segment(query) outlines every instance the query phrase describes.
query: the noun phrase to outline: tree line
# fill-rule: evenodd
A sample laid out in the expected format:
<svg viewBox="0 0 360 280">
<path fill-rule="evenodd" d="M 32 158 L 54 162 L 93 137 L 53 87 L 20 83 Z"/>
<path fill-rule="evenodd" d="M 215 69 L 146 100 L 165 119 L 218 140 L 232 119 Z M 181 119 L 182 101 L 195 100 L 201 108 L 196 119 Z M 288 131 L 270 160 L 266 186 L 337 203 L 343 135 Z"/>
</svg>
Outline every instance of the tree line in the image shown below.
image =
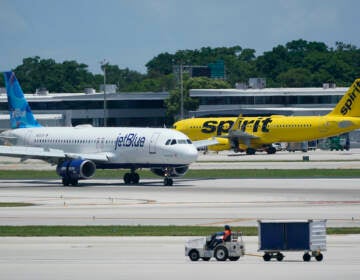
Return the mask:
<svg viewBox="0 0 360 280">
<path fill-rule="evenodd" d="M 173 70 L 175 65 L 207 65 L 218 60 L 224 60 L 226 80 L 213 80 L 204 77 L 192 78 L 185 72 L 184 79 L 184 101 L 185 109 L 193 109 L 197 107 L 196 100 L 191 100 L 188 96 L 188 88 L 233 88 L 236 82 L 246 83 L 250 77 L 266 77 L 267 87 L 321 87 L 323 83 L 334 83 L 338 86 L 349 86 L 360 74 L 360 49 L 353 45 L 340 42 L 336 42 L 334 47 L 329 47 L 325 43 L 298 39 L 276 47 L 256 57 L 256 50 L 239 46 L 213 48 L 208 47 L 192 50 L 180 50 L 173 54 L 167 53 L 161 53 L 146 63 L 147 73 L 143 74 L 127 68 L 123 69 L 116 65 L 106 64 L 106 82 L 117 86 L 119 92 L 147 92 L 170 91 L 170 98 L 166 101 L 169 115 L 173 115 L 179 112 L 179 79 Z M 90 73 L 87 65 L 76 61 L 57 62 L 53 59 L 41 59 L 39 56 L 24 58 L 22 64 L 13 69 L 18 77 L 25 92 L 34 92 L 39 88 L 45 87 L 51 92 L 82 92 L 88 87 L 98 89 L 103 82 L 103 75 Z M 4 86 L 4 82 L 0 79 L 0 86 Z"/>
</svg>

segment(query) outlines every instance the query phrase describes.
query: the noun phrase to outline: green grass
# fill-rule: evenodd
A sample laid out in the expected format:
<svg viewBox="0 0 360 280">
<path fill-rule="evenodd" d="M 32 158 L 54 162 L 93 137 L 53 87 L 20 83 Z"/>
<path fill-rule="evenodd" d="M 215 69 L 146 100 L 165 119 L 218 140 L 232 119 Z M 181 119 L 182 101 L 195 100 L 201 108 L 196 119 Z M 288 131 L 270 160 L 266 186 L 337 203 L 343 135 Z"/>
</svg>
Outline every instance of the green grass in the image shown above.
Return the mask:
<svg viewBox="0 0 360 280">
<path fill-rule="evenodd" d="M 208 170 L 189 170 L 187 174 L 183 177 L 188 179 L 211 178 L 320 178 L 324 177 L 331 178 L 360 178 L 360 169 L 296 169 L 292 170 L 274 169 L 212 169 Z M 55 171 L 48 170 L 44 171 L 34 170 L 0 170 L 0 179 L 55 179 L 59 178 Z M 94 178 L 111 178 L 115 179 L 117 178 L 122 179 L 124 174 L 129 171 L 121 169 L 122 170 L 97 170 Z M 145 179 L 154 178 L 160 178 L 148 170 L 139 170 L 138 172 L 141 178 Z"/>
<path fill-rule="evenodd" d="M 209 235 L 214 232 L 221 231 L 222 227 L 175 226 L 0 226 L 0 236 L 204 236 Z M 360 169 L 319 169 L 283 170 L 263 169 L 235 170 L 191 170 L 186 174 L 185 178 L 191 179 L 206 178 L 319 178 L 323 177 L 332 178 L 360 178 Z M 59 178 L 54 171 L 14 170 L 0 170 L 0 179 L 52 179 Z M 127 170 L 97 170 L 96 178 L 121 178 Z M 327 228 L 328 234 L 360 234 L 360 227 L 358 228 Z M 257 235 L 257 227 L 239 227 L 244 235 L 251 236 Z M 139 173 L 142 178 L 160 178 L 146 170 L 140 170 Z M 0 203 L 0 207 L 30 206 L 24 203 Z"/>
<path fill-rule="evenodd" d="M 0 236 L 15 236 L 26 237 L 35 236 L 39 237 L 44 236 L 206 236 L 218 231 L 222 231 L 224 227 L 212 227 L 190 226 L 0 226 Z M 327 228 L 327 234 L 360 234 L 360 228 Z M 239 230 L 246 236 L 257 236 L 257 227 L 233 227 L 233 230 Z"/>
<path fill-rule="evenodd" d="M 20 207 L 29 206 L 33 206 L 36 204 L 29 203 L 13 202 L 0 202 L 0 207 Z"/>
</svg>

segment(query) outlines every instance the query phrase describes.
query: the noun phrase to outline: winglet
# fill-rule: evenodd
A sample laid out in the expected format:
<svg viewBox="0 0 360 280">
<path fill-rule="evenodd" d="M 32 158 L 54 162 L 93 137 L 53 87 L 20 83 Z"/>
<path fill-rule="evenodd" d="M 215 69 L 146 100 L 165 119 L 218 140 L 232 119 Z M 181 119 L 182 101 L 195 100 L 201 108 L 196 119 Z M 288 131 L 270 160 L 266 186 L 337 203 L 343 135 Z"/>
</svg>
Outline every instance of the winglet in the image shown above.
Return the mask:
<svg viewBox="0 0 360 280">
<path fill-rule="evenodd" d="M 42 126 L 38 123 L 33 115 L 19 83 L 15 75 L 12 71 L 4 72 L 4 75 L 7 93 L 8 102 L 10 117 L 10 124 L 12 129 L 19 128 L 39 127 Z"/>
</svg>

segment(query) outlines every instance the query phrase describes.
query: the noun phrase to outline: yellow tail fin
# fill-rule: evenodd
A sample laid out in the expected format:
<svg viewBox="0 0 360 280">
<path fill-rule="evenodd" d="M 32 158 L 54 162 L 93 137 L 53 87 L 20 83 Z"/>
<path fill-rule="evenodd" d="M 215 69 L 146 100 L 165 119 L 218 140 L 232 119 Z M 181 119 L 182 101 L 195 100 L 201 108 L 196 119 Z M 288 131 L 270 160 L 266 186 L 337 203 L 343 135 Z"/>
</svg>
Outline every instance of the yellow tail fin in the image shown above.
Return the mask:
<svg viewBox="0 0 360 280">
<path fill-rule="evenodd" d="M 346 93 L 341 99 L 335 107 L 328 115 L 329 116 L 333 116 L 354 117 L 360 117 L 360 79 L 356 79 L 352 85 L 350 87 Z"/>
</svg>

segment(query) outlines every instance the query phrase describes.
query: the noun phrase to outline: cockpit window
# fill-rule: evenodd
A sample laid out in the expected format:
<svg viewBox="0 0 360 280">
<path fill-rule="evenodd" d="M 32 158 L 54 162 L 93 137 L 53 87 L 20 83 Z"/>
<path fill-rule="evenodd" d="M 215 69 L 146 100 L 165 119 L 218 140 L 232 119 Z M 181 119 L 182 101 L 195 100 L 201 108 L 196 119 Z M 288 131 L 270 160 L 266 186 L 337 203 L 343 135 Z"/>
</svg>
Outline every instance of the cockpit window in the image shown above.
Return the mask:
<svg viewBox="0 0 360 280">
<path fill-rule="evenodd" d="M 180 144 L 186 144 L 186 140 L 184 139 L 179 139 L 176 141 Z"/>
<path fill-rule="evenodd" d="M 172 139 L 171 141 L 171 145 L 175 145 L 177 143 L 176 140 L 177 139 Z"/>
<path fill-rule="evenodd" d="M 188 144 L 192 144 L 191 140 L 189 139 L 186 140 Z"/>
<path fill-rule="evenodd" d="M 168 139 L 165 144 L 165 145 L 169 145 L 171 141 L 171 139 Z"/>
</svg>

